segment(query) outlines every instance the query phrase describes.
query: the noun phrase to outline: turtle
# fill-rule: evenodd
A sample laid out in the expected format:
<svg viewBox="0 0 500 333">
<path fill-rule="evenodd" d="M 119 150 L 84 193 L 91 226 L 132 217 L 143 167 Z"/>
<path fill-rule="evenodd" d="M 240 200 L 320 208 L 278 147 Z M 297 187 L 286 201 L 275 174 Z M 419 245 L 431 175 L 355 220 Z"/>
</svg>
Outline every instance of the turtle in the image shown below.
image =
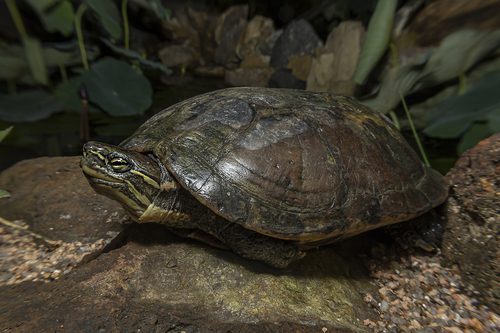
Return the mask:
<svg viewBox="0 0 500 333">
<path fill-rule="evenodd" d="M 132 219 L 140 223 L 151 222 L 161 223 L 180 235 L 197 239 L 218 247 L 230 249 L 243 257 L 261 261 L 275 267 L 282 268 L 303 257 L 308 249 L 343 240 L 369 230 L 412 219 L 441 204 L 447 198 L 448 184 L 440 173 L 424 164 L 387 117 L 352 98 L 336 94 L 287 89 L 241 87 L 221 89 L 190 98 L 169 107 L 153 116 L 138 128 L 136 132 L 117 146 L 98 142 L 89 142 L 84 145 L 81 166 L 86 178 L 95 191 L 119 202 Z"/>
</svg>

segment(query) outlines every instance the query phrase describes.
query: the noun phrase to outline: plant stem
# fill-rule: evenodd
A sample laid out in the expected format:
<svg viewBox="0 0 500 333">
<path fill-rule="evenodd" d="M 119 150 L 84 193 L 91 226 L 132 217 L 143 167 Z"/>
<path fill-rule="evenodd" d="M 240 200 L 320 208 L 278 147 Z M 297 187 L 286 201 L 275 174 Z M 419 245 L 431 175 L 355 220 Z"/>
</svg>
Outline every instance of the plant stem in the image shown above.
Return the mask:
<svg viewBox="0 0 500 333">
<path fill-rule="evenodd" d="M 398 130 L 400 130 L 400 126 L 399 121 L 397 117 L 397 116 L 394 111 L 390 111 L 389 114 L 394 124 Z"/>
<path fill-rule="evenodd" d="M 390 48 L 393 55 L 393 68 L 396 68 L 398 63 L 398 52 L 396 47 L 394 43 L 391 42 L 389 45 Z"/>
<path fill-rule="evenodd" d="M 87 7 L 83 2 L 79 7 L 75 15 L 75 26 L 77 34 L 79 46 L 80 47 L 82 62 L 84 66 L 85 70 L 89 70 L 89 67 L 86 55 L 85 46 L 83 41 L 83 37 L 81 27 L 81 19 L 84 12 L 87 8 Z"/>
<path fill-rule="evenodd" d="M 67 74 L 66 69 L 63 63 L 59 63 L 59 67 L 61 76 L 63 82 L 67 82 Z"/>
<path fill-rule="evenodd" d="M 458 95 L 465 93 L 466 89 L 466 77 L 465 73 L 461 72 L 459 76 L 459 90 Z"/>
<path fill-rule="evenodd" d="M 15 3 L 15 0 L 5 0 L 6 3 L 8 7 L 10 13 L 13 19 L 17 29 L 22 38 L 28 37 L 28 36 L 22 21 L 21 16 L 17 7 Z"/>
<path fill-rule="evenodd" d="M 127 4 L 128 0 L 122 0 L 122 13 L 124 28 L 125 50 L 129 50 L 129 29 L 127 11 Z"/>
<path fill-rule="evenodd" d="M 415 128 L 413 123 L 409 112 L 403 95 L 401 92 L 399 92 L 405 112 L 406 112 L 409 122 L 411 128 L 414 136 L 423 158 L 426 165 L 426 166 L 430 167 L 430 164 L 424 151 L 422 146 Z"/>
</svg>

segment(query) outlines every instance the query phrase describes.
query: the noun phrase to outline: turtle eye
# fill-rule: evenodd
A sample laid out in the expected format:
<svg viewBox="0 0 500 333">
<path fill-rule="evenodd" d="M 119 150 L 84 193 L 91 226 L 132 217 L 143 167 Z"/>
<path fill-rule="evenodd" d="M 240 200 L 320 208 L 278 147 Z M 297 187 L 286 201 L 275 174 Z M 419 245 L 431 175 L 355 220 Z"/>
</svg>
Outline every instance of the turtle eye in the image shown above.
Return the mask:
<svg viewBox="0 0 500 333">
<path fill-rule="evenodd" d="M 118 158 L 113 158 L 108 164 L 113 170 L 118 171 L 124 171 L 128 170 L 129 164 L 126 160 L 120 157 L 116 157 Z"/>
</svg>

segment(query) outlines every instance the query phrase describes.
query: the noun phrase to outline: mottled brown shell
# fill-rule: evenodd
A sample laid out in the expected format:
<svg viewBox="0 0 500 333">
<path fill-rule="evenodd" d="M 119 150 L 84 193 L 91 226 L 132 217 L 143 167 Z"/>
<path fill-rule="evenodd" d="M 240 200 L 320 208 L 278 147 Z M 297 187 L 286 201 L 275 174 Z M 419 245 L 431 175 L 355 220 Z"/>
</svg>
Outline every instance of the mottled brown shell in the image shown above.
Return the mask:
<svg viewBox="0 0 500 333">
<path fill-rule="evenodd" d="M 447 185 L 441 175 L 423 164 L 398 131 L 385 117 L 351 98 L 338 95 L 295 90 L 260 88 L 233 88 L 212 92 L 183 101 L 157 114 L 140 127 L 135 134 L 120 145 L 124 148 L 142 152 L 153 151 L 177 180 L 201 202 L 218 214 L 249 229 L 274 237 L 313 245 L 341 239 L 378 227 L 410 219 L 443 202 L 447 194 Z"/>
</svg>

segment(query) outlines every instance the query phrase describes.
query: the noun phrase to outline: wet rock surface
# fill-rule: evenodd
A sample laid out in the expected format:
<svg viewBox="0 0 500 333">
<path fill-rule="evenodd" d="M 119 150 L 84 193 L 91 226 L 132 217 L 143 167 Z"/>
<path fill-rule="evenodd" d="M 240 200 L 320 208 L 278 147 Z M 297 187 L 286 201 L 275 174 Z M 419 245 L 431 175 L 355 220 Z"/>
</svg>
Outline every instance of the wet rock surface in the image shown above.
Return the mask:
<svg viewBox="0 0 500 333">
<path fill-rule="evenodd" d="M 103 196 L 96 194 L 90 187 L 79 166 L 80 157 L 74 157 L 58 157 L 50 158 L 44 157 L 21 161 L 0 174 L 0 187 L 10 193 L 11 197 L 0 200 L 0 216 L 9 220 L 25 220 L 32 231 L 54 240 L 61 240 L 67 242 L 73 242 L 92 243 L 100 239 L 112 237 L 122 230 L 121 222 L 130 220 L 119 204 Z"/>
<path fill-rule="evenodd" d="M 496 134 L 478 144 L 475 148 L 464 153 L 447 177 L 451 183 L 451 193 L 446 205 L 448 222 L 443 241 L 443 254 L 448 265 L 457 263 L 465 273 L 463 277 L 466 282 L 471 284 L 478 290 L 478 297 L 495 311 L 500 313 L 500 190 L 499 186 L 500 174 L 500 134 Z"/>
<path fill-rule="evenodd" d="M 59 280 L 48 284 L 24 283 L 15 287 L 5 286 L 0 288 L 0 327 L 28 333 L 41 327 L 48 331 L 55 330 L 93 332 L 98 328 L 104 331 L 124 331 L 134 328 L 145 331 L 169 329 L 173 332 L 221 331 L 245 332 L 323 332 L 370 332 L 363 320 L 375 320 L 376 314 L 365 306 L 361 293 L 375 292 L 365 271 L 361 272 L 362 262 L 358 259 L 347 260 L 335 254 L 332 246 L 309 252 L 306 260 L 300 261 L 283 270 L 275 270 L 256 262 L 243 259 L 230 252 L 209 247 L 197 242 L 178 238 L 156 224 L 134 225 L 127 229 L 123 246 L 102 254 L 96 259 L 74 270 Z"/>
</svg>

